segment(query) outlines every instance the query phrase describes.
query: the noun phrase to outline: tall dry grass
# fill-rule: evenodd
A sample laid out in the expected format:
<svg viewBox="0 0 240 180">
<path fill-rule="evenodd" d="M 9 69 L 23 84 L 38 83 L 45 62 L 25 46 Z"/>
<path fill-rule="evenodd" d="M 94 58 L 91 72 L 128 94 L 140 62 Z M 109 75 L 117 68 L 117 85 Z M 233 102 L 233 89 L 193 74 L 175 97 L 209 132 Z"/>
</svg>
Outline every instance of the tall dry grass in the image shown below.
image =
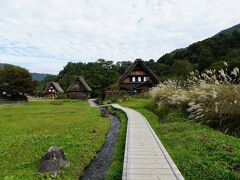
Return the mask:
<svg viewBox="0 0 240 180">
<path fill-rule="evenodd" d="M 151 89 L 150 94 L 153 99 L 155 105 L 158 109 L 169 107 L 179 107 L 187 113 L 189 119 L 194 121 L 201 122 L 207 124 L 212 127 L 225 131 L 226 133 L 233 134 L 240 137 L 240 87 L 239 83 L 240 79 L 239 68 L 234 68 L 230 73 L 227 67 L 226 63 L 226 69 L 216 70 L 207 70 L 202 73 L 196 72 L 192 72 L 187 80 L 183 82 L 178 82 L 174 80 L 169 80 L 159 84 L 158 86 Z"/>
</svg>

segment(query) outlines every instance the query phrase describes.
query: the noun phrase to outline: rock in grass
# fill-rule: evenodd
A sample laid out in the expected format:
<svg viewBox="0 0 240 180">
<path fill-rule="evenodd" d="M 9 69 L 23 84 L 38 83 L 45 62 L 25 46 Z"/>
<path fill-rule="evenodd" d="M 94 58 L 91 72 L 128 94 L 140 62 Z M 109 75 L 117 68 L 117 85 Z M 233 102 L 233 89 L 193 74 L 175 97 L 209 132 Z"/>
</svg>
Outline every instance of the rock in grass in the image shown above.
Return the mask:
<svg viewBox="0 0 240 180">
<path fill-rule="evenodd" d="M 69 161 L 66 158 L 63 150 L 55 146 L 51 146 L 48 150 L 48 152 L 43 156 L 41 160 L 41 164 L 39 170 L 39 172 L 44 174 L 45 173 L 50 173 L 56 176 L 59 175 L 60 170 L 58 169 L 66 167 L 69 165 Z"/>
<path fill-rule="evenodd" d="M 60 168 L 59 164 L 55 161 L 53 160 L 46 160 L 42 162 L 40 168 L 39 167 L 39 172 L 43 174 L 48 173 L 50 173 L 54 175 L 54 176 L 58 176 L 60 172 L 59 168 L 60 170 Z"/>
</svg>

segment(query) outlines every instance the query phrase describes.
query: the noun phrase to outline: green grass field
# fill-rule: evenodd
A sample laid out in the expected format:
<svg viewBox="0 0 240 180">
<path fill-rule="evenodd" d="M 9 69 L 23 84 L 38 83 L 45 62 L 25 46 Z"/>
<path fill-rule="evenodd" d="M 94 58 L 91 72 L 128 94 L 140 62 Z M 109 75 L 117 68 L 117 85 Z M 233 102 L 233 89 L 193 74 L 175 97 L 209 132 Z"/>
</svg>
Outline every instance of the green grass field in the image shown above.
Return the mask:
<svg viewBox="0 0 240 180">
<path fill-rule="evenodd" d="M 104 143 L 109 126 L 109 121 L 100 117 L 100 112 L 98 108 L 90 108 L 86 102 L 72 101 L 65 100 L 61 101 L 53 101 L 31 102 L 24 104 L 6 104 L 0 105 L 0 177 L 7 179 L 35 179 L 41 176 L 37 173 L 40 163 L 41 156 L 45 154 L 50 146 L 55 145 L 63 148 L 67 158 L 70 160 L 70 165 L 68 168 L 61 171 L 61 178 L 68 179 L 78 179 L 84 169 L 90 162 Z"/>
<path fill-rule="evenodd" d="M 239 139 L 214 130 L 206 126 L 189 121 L 184 113 L 176 109 L 163 109 L 159 111 L 159 117 L 149 109 L 150 103 L 151 103 L 149 99 L 135 99 L 129 98 L 131 100 L 119 103 L 124 106 L 132 108 L 142 113 L 147 119 L 164 145 L 167 150 L 183 175 L 187 179 L 201 180 L 206 179 L 230 179 L 228 180 L 240 179 L 240 174 L 239 170 L 240 166 L 240 141 Z M 164 121 L 164 123 L 160 123 L 160 121 Z"/>
</svg>

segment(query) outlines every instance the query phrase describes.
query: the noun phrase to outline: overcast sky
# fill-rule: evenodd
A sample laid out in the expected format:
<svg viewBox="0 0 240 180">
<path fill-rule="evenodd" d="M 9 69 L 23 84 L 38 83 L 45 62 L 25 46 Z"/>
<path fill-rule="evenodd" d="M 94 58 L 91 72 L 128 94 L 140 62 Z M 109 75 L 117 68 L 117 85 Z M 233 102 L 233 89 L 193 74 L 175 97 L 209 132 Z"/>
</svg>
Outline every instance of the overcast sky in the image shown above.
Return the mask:
<svg viewBox="0 0 240 180">
<path fill-rule="evenodd" d="M 32 72 L 57 73 L 69 61 L 77 62 L 80 61 L 85 62 L 94 61 L 100 58 L 117 61 L 124 60 L 129 60 L 133 61 L 137 58 L 141 58 L 145 60 L 154 59 L 156 60 L 164 54 L 178 48 L 185 47 L 194 42 L 204 39 L 213 35 L 240 22 L 240 0 L 0 0 L 0 62 L 20 65 L 27 68 Z"/>
</svg>

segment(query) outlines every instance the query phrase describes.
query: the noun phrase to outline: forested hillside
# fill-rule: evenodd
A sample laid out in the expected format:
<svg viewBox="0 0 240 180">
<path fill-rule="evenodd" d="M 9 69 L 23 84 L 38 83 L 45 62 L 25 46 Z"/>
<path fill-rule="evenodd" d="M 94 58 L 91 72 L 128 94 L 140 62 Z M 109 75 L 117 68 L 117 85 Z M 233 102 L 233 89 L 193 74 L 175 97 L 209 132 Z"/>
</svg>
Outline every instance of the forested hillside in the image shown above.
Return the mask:
<svg viewBox="0 0 240 180">
<path fill-rule="evenodd" d="M 223 34 L 227 34 L 231 33 L 236 30 L 238 30 L 239 32 L 240 28 L 240 23 L 232 27 L 222 31 L 217 34 L 218 35 Z"/>
<path fill-rule="evenodd" d="M 212 37 L 200 42 L 195 43 L 184 49 L 180 49 L 173 52 L 165 55 L 158 59 L 157 63 L 161 64 L 161 69 L 165 70 L 157 75 L 162 76 L 166 76 L 180 75 L 185 73 L 186 72 L 185 68 L 189 69 L 194 68 L 200 71 L 202 71 L 207 68 L 216 68 L 218 69 L 222 67 L 224 62 L 227 62 L 231 68 L 236 66 L 240 67 L 240 25 L 237 25 L 229 29 L 223 31 Z M 184 73 L 179 73 L 183 71 Z"/>
</svg>

